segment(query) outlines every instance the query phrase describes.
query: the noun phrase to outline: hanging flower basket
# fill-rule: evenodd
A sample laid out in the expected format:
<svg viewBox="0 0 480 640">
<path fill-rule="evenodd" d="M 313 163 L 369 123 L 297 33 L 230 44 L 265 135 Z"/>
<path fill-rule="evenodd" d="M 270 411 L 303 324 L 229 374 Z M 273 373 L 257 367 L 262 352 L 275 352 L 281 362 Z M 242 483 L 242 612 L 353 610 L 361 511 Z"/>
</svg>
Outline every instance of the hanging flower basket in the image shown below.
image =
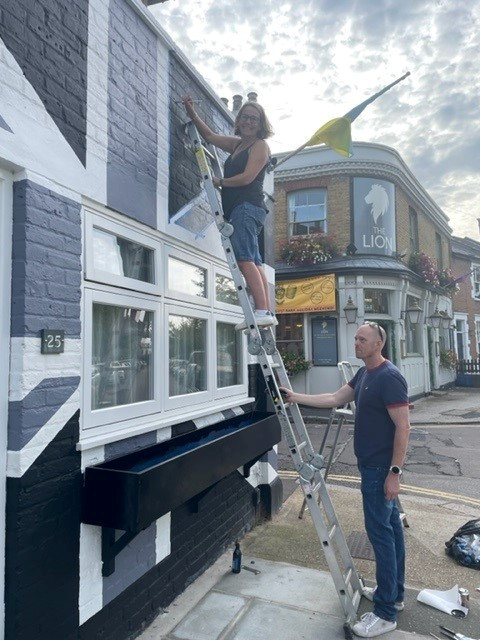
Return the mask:
<svg viewBox="0 0 480 640">
<path fill-rule="evenodd" d="M 438 272 L 435 268 L 435 262 L 431 257 L 422 252 L 416 252 L 411 255 L 408 264 L 409 268 L 423 278 L 425 282 L 433 286 L 439 286 Z"/>
<path fill-rule="evenodd" d="M 284 351 L 280 350 L 281 355 L 283 360 L 286 371 L 289 376 L 294 376 L 299 373 L 309 370 L 312 366 L 312 362 L 306 360 L 303 356 L 293 352 L 286 350 Z"/>
<path fill-rule="evenodd" d="M 281 256 L 289 265 L 306 266 L 313 266 L 324 262 L 340 254 L 338 246 L 333 235 L 319 232 L 310 235 L 294 236 L 283 243 L 282 247 Z"/>
<path fill-rule="evenodd" d="M 454 277 L 450 269 L 445 268 L 438 271 L 439 286 L 447 292 L 450 293 L 456 293 L 460 288 L 458 283 Z"/>
</svg>

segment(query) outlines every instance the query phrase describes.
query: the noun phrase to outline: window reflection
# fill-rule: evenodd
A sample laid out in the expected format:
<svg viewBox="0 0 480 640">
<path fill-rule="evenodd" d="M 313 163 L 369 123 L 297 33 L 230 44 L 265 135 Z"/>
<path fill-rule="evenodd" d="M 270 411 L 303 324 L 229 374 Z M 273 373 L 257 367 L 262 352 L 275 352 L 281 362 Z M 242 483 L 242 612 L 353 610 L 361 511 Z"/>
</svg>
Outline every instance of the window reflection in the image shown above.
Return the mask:
<svg viewBox="0 0 480 640">
<path fill-rule="evenodd" d="M 92 410 L 146 401 L 153 399 L 153 370 L 152 359 L 153 337 L 153 313 L 146 310 L 100 304 L 93 304 L 92 369 Z"/>
<path fill-rule="evenodd" d="M 170 290 L 198 297 L 207 297 L 207 284 L 206 269 L 197 266 L 183 261 L 170 256 L 168 260 L 168 286 Z"/>
<path fill-rule="evenodd" d="M 169 320 L 169 393 L 170 397 L 207 390 L 206 360 L 206 320 L 186 316 L 170 315 Z"/>
</svg>

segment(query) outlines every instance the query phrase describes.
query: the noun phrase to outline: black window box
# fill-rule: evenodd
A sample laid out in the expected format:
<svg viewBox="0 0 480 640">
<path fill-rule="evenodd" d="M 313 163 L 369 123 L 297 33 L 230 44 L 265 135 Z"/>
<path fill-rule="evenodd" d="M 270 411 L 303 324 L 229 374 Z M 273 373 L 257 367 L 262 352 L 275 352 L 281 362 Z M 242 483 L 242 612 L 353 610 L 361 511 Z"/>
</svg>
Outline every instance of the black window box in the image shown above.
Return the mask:
<svg viewBox="0 0 480 640">
<path fill-rule="evenodd" d="M 277 415 L 257 412 L 249 415 L 243 415 L 195 431 L 95 466 L 85 468 L 82 522 L 90 524 L 137 533 L 150 525 L 153 521 L 194 497 L 236 469 L 256 459 L 281 440 L 281 430 Z"/>
</svg>

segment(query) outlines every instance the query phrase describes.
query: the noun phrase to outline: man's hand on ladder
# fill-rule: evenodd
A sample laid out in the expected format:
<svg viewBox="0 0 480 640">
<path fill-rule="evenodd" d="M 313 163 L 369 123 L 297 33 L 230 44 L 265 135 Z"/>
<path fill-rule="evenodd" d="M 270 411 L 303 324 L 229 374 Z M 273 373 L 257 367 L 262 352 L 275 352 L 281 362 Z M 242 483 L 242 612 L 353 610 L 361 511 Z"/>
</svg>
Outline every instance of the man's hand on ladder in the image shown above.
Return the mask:
<svg viewBox="0 0 480 640">
<path fill-rule="evenodd" d="M 284 402 L 293 403 L 294 399 L 293 398 L 294 394 L 293 390 L 286 387 L 278 386 L 279 390 L 282 396 L 282 398 Z"/>
</svg>

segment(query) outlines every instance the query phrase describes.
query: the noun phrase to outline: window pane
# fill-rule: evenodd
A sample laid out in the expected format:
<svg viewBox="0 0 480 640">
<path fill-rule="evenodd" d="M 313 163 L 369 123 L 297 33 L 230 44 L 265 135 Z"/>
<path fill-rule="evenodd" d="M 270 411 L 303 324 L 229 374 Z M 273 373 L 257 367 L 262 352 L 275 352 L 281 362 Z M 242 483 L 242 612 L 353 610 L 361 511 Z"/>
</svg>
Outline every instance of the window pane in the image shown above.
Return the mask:
<svg viewBox="0 0 480 640">
<path fill-rule="evenodd" d="M 203 297 L 207 297 L 207 284 L 206 269 L 194 265 L 172 257 L 168 258 L 168 283 L 169 289 L 194 296 Z"/>
<path fill-rule="evenodd" d="M 276 332 L 276 342 L 282 353 L 289 352 L 304 356 L 304 333 L 303 314 L 278 314 L 277 318 L 279 322 Z"/>
<path fill-rule="evenodd" d="M 304 235 L 321 231 L 326 232 L 326 218 L 327 214 L 326 201 L 327 194 L 326 189 L 316 189 L 304 190 L 290 193 L 288 197 L 288 214 L 289 218 L 291 235 Z"/>
<path fill-rule="evenodd" d="M 239 384 L 241 383 L 241 361 L 240 334 L 235 329 L 234 325 L 221 322 L 217 322 L 217 387 L 221 388 Z"/>
<path fill-rule="evenodd" d="M 227 303 L 234 305 L 239 305 L 239 302 L 236 290 L 235 284 L 232 278 L 220 274 L 216 274 L 216 300 L 220 302 Z"/>
<path fill-rule="evenodd" d="M 100 304 L 93 304 L 92 383 L 92 410 L 146 401 L 153 399 L 153 365 L 152 354 L 153 332 L 153 312 L 140 309 L 122 307 Z"/>
<path fill-rule="evenodd" d="M 94 227 L 93 232 L 93 244 L 94 268 L 116 275 L 127 277 L 146 282 L 154 283 L 154 250 L 131 241 L 104 231 Z"/>
<path fill-rule="evenodd" d="M 388 292 L 379 290 L 371 289 L 364 289 L 364 308 L 366 313 L 376 313 L 387 314 L 389 313 L 388 306 Z"/>
<path fill-rule="evenodd" d="M 205 355 L 206 349 L 206 320 L 186 316 L 170 315 L 169 320 L 169 396 L 174 396 L 198 392 L 206 390 L 207 379 Z"/>
</svg>

